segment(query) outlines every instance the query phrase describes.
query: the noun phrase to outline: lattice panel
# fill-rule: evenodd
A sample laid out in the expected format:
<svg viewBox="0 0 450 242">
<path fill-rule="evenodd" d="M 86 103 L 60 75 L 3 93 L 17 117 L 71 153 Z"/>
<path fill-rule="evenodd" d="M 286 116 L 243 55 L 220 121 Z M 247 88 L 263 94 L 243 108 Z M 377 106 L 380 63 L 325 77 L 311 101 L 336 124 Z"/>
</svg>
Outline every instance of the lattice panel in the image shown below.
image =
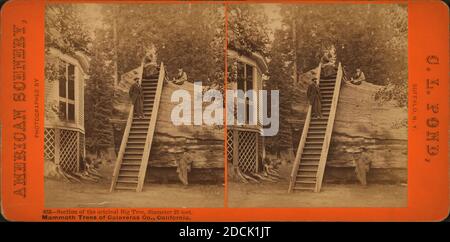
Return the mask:
<svg viewBox="0 0 450 242">
<path fill-rule="evenodd" d="M 85 157 L 85 135 L 83 133 L 79 133 L 80 138 L 79 139 L 79 147 L 80 157 Z"/>
<path fill-rule="evenodd" d="M 45 159 L 51 161 L 55 161 L 55 140 L 56 138 L 55 133 L 55 129 L 49 128 L 45 128 L 44 131 L 44 155 Z"/>
<path fill-rule="evenodd" d="M 245 173 L 249 173 L 256 172 L 256 168 L 257 156 L 256 152 L 257 138 L 257 133 L 255 132 L 239 131 L 238 134 L 239 143 L 238 148 L 238 165 L 241 171 Z"/>
<path fill-rule="evenodd" d="M 227 158 L 229 163 L 233 163 L 233 130 L 227 130 Z"/>
<path fill-rule="evenodd" d="M 60 159 L 59 163 L 61 168 L 66 171 L 78 171 L 78 161 L 79 163 L 78 156 L 79 149 L 78 142 L 78 132 L 69 130 L 60 130 Z"/>
</svg>

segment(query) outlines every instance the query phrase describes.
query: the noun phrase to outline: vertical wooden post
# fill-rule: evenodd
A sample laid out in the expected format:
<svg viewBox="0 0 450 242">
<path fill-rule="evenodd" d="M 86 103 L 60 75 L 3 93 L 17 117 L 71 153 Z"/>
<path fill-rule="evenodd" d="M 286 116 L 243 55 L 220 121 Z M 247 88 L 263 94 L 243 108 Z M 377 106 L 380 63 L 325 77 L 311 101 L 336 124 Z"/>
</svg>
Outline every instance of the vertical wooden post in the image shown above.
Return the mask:
<svg viewBox="0 0 450 242">
<path fill-rule="evenodd" d="M 55 159 L 55 164 L 58 165 L 60 164 L 60 132 L 59 128 L 55 128 Z"/>
<path fill-rule="evenodd" d="M 255 161 L 256 162 L 255 167 L 255 172 L 258 172 L 259 170 L 259 133 L 257 132 L 256 131 L 254 135 L 255 137 L 255 143 L 256 147 L 255 151 L 256 155 L 255 153 L 256 158 Z"/>
<path fill-rule="evenodd" d="M 238 152 L 239 143 L 238 130 L 234 129 L 232 130 L 233 134 L 233 167 L 237 167 L 239 165 L 238 160 L 239 155 Z"/>
<path fill-rule="evenodd" d="M 80 151 L 81 153 L 80 148 L 80 138 L 81 132 L 77 131 L 74 132 L 77 132 L 77 162 L 76 160 L 77 164 L 77 172 L 81 171 L 80 170 Z"/>
</svg>

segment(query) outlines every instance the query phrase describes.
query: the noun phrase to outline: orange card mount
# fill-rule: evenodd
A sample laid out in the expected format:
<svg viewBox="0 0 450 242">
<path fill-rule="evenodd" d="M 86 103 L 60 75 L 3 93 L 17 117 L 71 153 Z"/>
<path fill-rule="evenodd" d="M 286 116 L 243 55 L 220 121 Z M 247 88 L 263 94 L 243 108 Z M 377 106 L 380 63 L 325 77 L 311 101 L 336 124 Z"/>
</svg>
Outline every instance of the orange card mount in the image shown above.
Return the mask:
<svg viewBox="0 0 450 242">
<path fill-rule="evenodd" d="M 438 221 L 447 217 L 449 206 L 448 161 L 448 6 L 438 1 L 145 1 L 41 1 L 13 0 L 3 4 L 1 11 L 0 101 L 1 105 L 1 205 L 3 217 L 11 221 L 354 221 Z M 238 89 L 248 93 L 255 90 L 258 95 L 241 99 Z"/>
</svg>

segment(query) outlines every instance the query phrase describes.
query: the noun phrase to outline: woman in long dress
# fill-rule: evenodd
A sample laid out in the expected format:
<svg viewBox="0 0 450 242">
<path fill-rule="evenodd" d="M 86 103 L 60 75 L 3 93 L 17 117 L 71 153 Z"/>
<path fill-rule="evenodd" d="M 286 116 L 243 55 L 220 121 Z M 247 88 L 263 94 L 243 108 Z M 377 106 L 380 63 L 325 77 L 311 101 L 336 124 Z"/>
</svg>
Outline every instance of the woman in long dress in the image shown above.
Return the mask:
<svg viewBox="0 0 450 242">
<path fill-rule="evenodd" d="M 311 82 L 308 87 L 307 92 L 307 96 L 308 100 L 311 105 L 312 115 L 313 119 L 315 117 L 322 118 L 321 107 L 321 97 L 320 90 L 317 84 L 317 78 L 313 78 Z"/>
<path fill-rule="evenodd" d="M 136 82 L 132 84 L 129 91 L 129 95 L 134 106 L 134 116 L 140 118 L 145 118 L 143 110 L 143 92 L 142 87 L 139 82 L 139 78 L 136 78 L 135 81 Z"/>
</svg>

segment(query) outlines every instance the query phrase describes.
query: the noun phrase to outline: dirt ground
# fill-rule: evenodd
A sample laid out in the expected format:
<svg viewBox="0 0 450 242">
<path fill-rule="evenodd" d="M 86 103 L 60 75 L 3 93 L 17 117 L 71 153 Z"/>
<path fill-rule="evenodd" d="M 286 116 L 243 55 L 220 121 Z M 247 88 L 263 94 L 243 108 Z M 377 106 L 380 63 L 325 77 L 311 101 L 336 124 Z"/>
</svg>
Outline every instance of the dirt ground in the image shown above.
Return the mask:
<svg viewBox="0 0 450 242">
<path fill-rule="evenodd" d="M 44 182 L 45 186 L 45 206 L 49 208 L 106 207 L 161 208 L 185 208 L 224 207 L 224 186 L 220 184 L 216 185 L 208 184 L 191 184 L 187 186 L 176 183 L 170 184 L 146 183 L 142 192 L 138 193 L 131 191 L 121 191 L 109 192 L 110 182 L 109 178 L 112 173 L 112 166 L 104 166 L 99 171 L 104 175 L 105 179 L 98 183 L 72 183 L 46 178 Z M 295 192 L 291 194 L 287 194 L 288 180 L 283 180 L 276 183 L 265 182 L 260 184 L 245 184 L 228 181 L 228 207 L 235 207 L 407 207 L 407 186 L 399 184 L 395 185 L 389 184 L 370 184 L 366 187 L 356 184 L 323 184 L 321 193 L 316 193 L 305 191 Z M 288 168 L 281 170 L 282 177 L 288 177 Z"/>
<path fill-rule="evenodd" d="M 63 181 L 46 178 L 44 181 L 45 207 L 50 208 L 68 208 L 87 207 L 91 208 L 98 207 L 114 207 L 151 208 L 189 208 L 220 207 L 224 207 L 224 187 L 221 185 L 191 184 L 187 186 L 181 184 L 164 184 L 146 183 L 142 192 L 138 193 L 131 191 L 121 191 L 109 192 L 111 181 L 108 177 L 112 174 L 112 166 L 106 166 L 100 169 L 100 173 L 106 178 L 98 183 L 68 183 Z"/>
<path fill-rule="evenodd" d="M 327 207 L 407 207 L 407 184 L 370 184 L 365 187 L 358 184 L 329 184 L 323 183 L 321 192 L 317 193 L 306 191 L 296 191 L 290 194 L 287 192 L 289 185 L 288 177 L 290 176 L 291 166 L 279 166 L 280 177 L 286 178 L 276 183 L 265 182 L 260 184 L 245 184 L 233 182 L 228 182 L 228 201 L 229 207 Z"/>
<path fill-rule="evenodd" d="M 288 185 L 287 181 L 274 184 L 241 184 L 229 182 L 228 201 L 229 207 L 301 207 L 407 207 L 407 187 L 404 185 L 388 185 L 384 184 L 370 185 L 366 187 L 356 184 L 327 184 L 323 186 L 321 192 L 317 193 L 306 191 L 299 191 L 289 194 L 287 193 Z"/>
</svg>

